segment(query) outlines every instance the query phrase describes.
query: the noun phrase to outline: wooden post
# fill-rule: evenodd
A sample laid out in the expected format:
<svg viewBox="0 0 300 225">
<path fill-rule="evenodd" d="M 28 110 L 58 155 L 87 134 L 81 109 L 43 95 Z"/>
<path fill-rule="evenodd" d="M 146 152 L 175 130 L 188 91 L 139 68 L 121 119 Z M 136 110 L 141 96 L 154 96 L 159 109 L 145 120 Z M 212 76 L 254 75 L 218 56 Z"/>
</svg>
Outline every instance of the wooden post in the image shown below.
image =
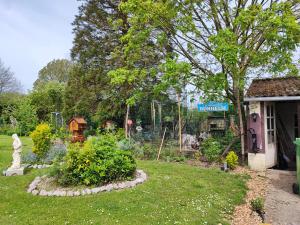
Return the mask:
<svg viewBox="0 0 300 225">
<path fill-rule="evenodd" d="M 181 94 L 177 93 L 178 105 L 178 124 L 179 122 L 178 127 L 179 143 L 179 150 L 181 154 L 182 148 L 182 134 L 181 119 L 181 100 L 180 95 Z"/>
<path fill-rule="evenodd" d="M 155 113 L 156 115 L 155 109 L 155 105 L 153 100 L 151 103 L 151 111 L 152 115 L 153 127 L 153 134 L 155 132 L 156 124 L 156 117 Z"/>
<path fill-rule="evenodd" d="M 131 106 L 127 105 L 127 110 L 125 120 L 125 134 L 126 140 L 128 137 L 128 121 L 129 115 L 130 107 Z"/>
<path fill-rule="evenodd" d="M 161 151 L 164 141 L 166 131 L 167 127 L 165 127 L 162 139 L 161 143 L 157 157 L 157 162 L 159 159 Z"/>
<path fill-rule="evenodd" d="M 159 119 L 159 124 L 160 122 L 159 127 L 159 131 L 161 135 L 162 129 L 162 108 L 160 103 L 158 103 L 158 107 Z"/>
</svg>

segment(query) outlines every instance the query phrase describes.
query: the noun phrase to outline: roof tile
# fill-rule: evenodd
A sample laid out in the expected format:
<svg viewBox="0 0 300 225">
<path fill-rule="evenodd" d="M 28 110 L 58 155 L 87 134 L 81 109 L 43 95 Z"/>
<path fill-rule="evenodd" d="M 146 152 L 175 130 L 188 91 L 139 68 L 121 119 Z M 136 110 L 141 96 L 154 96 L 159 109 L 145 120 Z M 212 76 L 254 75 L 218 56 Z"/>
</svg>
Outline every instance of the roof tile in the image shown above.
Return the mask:
<svg viewBox="0 0 300 225">
<path fill-rule="evenodd" d="M 246 97 L 267 97 L 288 96 L 300 96 L 300 77 L 296 77 L 291 77 L 270 78 L 264 79 L 254 79 L 251 84 L 246 94 Z"/>
</svg>

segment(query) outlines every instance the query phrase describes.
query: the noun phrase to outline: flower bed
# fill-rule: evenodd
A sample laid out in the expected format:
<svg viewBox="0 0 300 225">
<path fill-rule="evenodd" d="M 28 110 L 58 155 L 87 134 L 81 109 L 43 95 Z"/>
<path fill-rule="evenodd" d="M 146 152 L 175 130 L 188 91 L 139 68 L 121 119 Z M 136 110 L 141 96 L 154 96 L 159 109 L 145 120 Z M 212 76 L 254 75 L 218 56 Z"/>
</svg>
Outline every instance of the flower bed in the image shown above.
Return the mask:
<svg viewBox="0 0 300 225">
<path fill-rule="evenodd" d="M 147 177 L 146 173 L 141 170 L 137 170 L 136 172 L 135 179 L 131 181 L 127 181 L 112 183 L 98 187 L 90 188 L 75 189 L 74 187 L 61 187 L 54 189 L 46 190 L 42 188 L 41 187 L 43 183 L 47 183 L 47 179 L 49 181 L 50 178 L 46 176 L 40 177 L 36 177 L 29 186 L 27 190 L 27 192 L 33 194 L 33 195 L 48 196 L 55 196 L 59 197 L 70 196 L 68 197 L 76 196 L 94 194 L 107 191 L 108 192 L 114 190 L 129 188 L 133 187 L 146 181 Z"/>
</svg>

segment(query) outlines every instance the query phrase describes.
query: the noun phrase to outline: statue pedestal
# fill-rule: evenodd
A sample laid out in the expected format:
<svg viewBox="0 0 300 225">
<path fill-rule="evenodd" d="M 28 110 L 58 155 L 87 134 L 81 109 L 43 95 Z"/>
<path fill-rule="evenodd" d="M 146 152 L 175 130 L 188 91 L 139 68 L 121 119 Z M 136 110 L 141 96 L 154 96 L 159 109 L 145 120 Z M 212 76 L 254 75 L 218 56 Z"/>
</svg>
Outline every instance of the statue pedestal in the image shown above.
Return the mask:
<svg viewBox="0 0 300 225">
<path fill-rule="evenodd" d="M 5 171 L 2 173 L 6 176 L 10 176 L 19 175 L 24 175 L 24 171 L 25 167 L 21 167 L 17 169 L 11 168 L 9 168 Z"/>
</svg>

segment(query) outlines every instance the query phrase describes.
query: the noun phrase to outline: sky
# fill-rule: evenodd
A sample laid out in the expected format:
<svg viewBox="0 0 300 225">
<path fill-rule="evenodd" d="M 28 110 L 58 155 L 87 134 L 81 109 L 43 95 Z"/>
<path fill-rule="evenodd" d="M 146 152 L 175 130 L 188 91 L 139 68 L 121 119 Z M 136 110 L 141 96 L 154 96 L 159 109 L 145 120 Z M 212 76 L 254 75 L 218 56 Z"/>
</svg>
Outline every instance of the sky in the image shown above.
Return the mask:
<svg viewBox="0 0 300 225">
<path fill-rule="evenodd" d="M 32 89 L 33 83 L 37 78 L 39 70 L 43 68 L 49 62 L 54 59 L 70 58 L 70 50 L 72 46 L 73 37 L 72 30 L 72 23 L 78 10 L 79 2 L 75 0 L 0 0 L 0 57 L 5 66 L 10 68 L 20 82 L 22 83 L 24 91 Z"/>
</svg>

